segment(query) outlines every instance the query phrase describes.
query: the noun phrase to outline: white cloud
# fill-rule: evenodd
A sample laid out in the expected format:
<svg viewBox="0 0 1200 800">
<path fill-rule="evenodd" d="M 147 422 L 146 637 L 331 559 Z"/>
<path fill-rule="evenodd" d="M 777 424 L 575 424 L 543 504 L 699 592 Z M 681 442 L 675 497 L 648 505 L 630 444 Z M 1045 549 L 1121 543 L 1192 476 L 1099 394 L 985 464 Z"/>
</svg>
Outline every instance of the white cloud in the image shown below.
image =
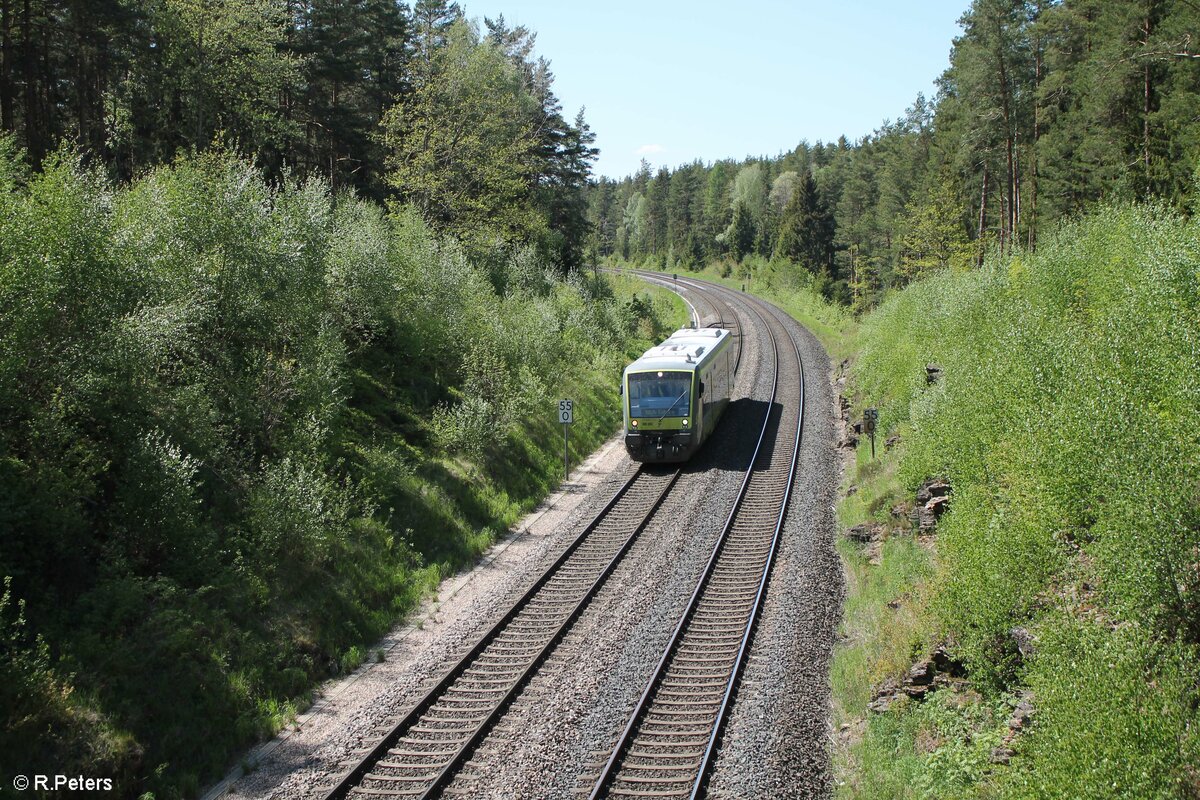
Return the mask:
<svg viewBox="0 0 1200 800">
<path fill-rule="evenodd" d="M 642 156 L 662 153 L 665 152 L 666 148 L 659 144 L 646 144 L 641 146 L 635 151 L 635 155 Z"/>
</svg>

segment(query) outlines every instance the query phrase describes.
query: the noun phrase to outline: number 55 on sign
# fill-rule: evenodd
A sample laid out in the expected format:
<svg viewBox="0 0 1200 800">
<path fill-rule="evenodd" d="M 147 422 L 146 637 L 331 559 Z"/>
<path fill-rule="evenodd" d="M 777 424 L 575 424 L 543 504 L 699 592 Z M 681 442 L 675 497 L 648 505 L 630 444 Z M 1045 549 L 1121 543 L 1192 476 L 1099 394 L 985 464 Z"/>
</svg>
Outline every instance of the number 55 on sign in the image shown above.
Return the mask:
<svg viewBox="0 0 1200 800">
<path fill-rule="evenodd" d="M 558 421 L 563 424 L 564 440 L 564 480 L 569 479 L 569 427 L 573 422 L 573 401 L 569 399 L 564 399 L 559 401 L 558 406 Z"/>
</svg>

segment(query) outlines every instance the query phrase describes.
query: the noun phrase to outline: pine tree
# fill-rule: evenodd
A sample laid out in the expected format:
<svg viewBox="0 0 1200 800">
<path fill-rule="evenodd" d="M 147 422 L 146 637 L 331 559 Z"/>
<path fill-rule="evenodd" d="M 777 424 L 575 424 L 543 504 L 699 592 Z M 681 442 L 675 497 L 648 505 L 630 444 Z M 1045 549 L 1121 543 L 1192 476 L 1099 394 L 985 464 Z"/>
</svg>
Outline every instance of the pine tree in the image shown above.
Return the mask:
<svg viewBox="0 0 1200 800">
<path fill-rule="evenodd" d="M 836 230 L 833 216 L 819 196 L 815 182 L 811 174 L 806 174 L 784 210 L 775 249 L 775 257 L 794 261 L 812 273 L 832 277 L 833 266 L 834 238 Z"/>
<path fill-rule="evenodd" d="M 743 260 L 753 249 L 757 233 L 751 213 L 745 203 L 739 200 L 735 202 L 732 218 L 730 225 L 724 236 L 724 240 L 734 258 L 739 261 Z"/>
<path fill-rule="evenodd" d="M 421 69 L 428 71 L 432 66 L 435 53 L 448 43 L 450 31 L 455 23 L 463 19 L 463 13 L 457 2 L 448 3 L 444 0 L 416 0 L 412 11 L 415 51 Z"/>
</svg>

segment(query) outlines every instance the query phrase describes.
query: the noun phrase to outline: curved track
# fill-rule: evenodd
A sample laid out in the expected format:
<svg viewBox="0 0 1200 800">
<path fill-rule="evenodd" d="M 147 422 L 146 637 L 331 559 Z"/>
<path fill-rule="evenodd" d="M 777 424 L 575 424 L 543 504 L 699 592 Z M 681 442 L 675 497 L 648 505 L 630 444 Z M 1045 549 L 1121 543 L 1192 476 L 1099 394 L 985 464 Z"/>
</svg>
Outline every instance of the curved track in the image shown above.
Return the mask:
<svg viewBox="0 0 1200 800">
<path fill-rule="evenodd" d="M 626 727 L 592 784 L 589 797 L 700 797 L 704 784 L 750 643 L 785 520 L 803 427 L 804 379 L 798 344 L 770 310 L 756 313 L 768 332 L 774 349 L 775 373 L 771 408 L 739 495 L 704 571 L 652 677 L 647 684 Z M 786 401 L 776 402 L 778 397 L 795 392 Z"/>
<path fill-rule="evenodd" d="M 539 669 L 644 530 L 677 481 L 681 471 L 639 467 L 566 550 L 509 610 L 404 716 L 379 731 L 379 741 L 359 756 L 325 797 L 330 800 L 352 797 L 432 797 L 440 794 L 487 735 L 495 723 Z M 722 321 L 721 306 L 703 288 L 694 287 L 701 305 L 707 305 L 715 321 Z M 763 423 L 764 434 L 772 418 L 769 411 Z M 742 347 L 739 338 L 737 360 L 740 364 Z"/>
</svg>

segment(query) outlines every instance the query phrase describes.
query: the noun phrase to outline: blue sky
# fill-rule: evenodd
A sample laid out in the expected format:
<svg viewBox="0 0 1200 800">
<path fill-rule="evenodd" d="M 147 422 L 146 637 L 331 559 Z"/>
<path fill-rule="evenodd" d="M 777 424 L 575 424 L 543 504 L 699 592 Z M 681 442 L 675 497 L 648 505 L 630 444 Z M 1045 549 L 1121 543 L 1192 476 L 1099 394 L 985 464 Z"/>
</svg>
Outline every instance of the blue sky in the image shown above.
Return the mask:
<svg viewBox="0 0 1200 800">
<path fill-rule="evenodd" d="M 594 173 L 618 178 L 634 172 L 643 156 L 655 167 L 752 155 L 774 155 L 790 149 L 803 139 L 831 141 L 844 134 L 853 140 L 900 116 L 920 91 L 932 98 L 935 80 L 947 66 L 951 42 L 969 0 L 931 0 L 903 4 L 878 0 L 799 1 L 752 0 L 577 3 L 566 0 L 462 0 L 468 18 L 504 16 L 509 25 L 523 24 L 537 32 L 537 53 L 551 60 L 556 92 L 569 119 L 583 105 L 601 151 Z"/>
</svg>

